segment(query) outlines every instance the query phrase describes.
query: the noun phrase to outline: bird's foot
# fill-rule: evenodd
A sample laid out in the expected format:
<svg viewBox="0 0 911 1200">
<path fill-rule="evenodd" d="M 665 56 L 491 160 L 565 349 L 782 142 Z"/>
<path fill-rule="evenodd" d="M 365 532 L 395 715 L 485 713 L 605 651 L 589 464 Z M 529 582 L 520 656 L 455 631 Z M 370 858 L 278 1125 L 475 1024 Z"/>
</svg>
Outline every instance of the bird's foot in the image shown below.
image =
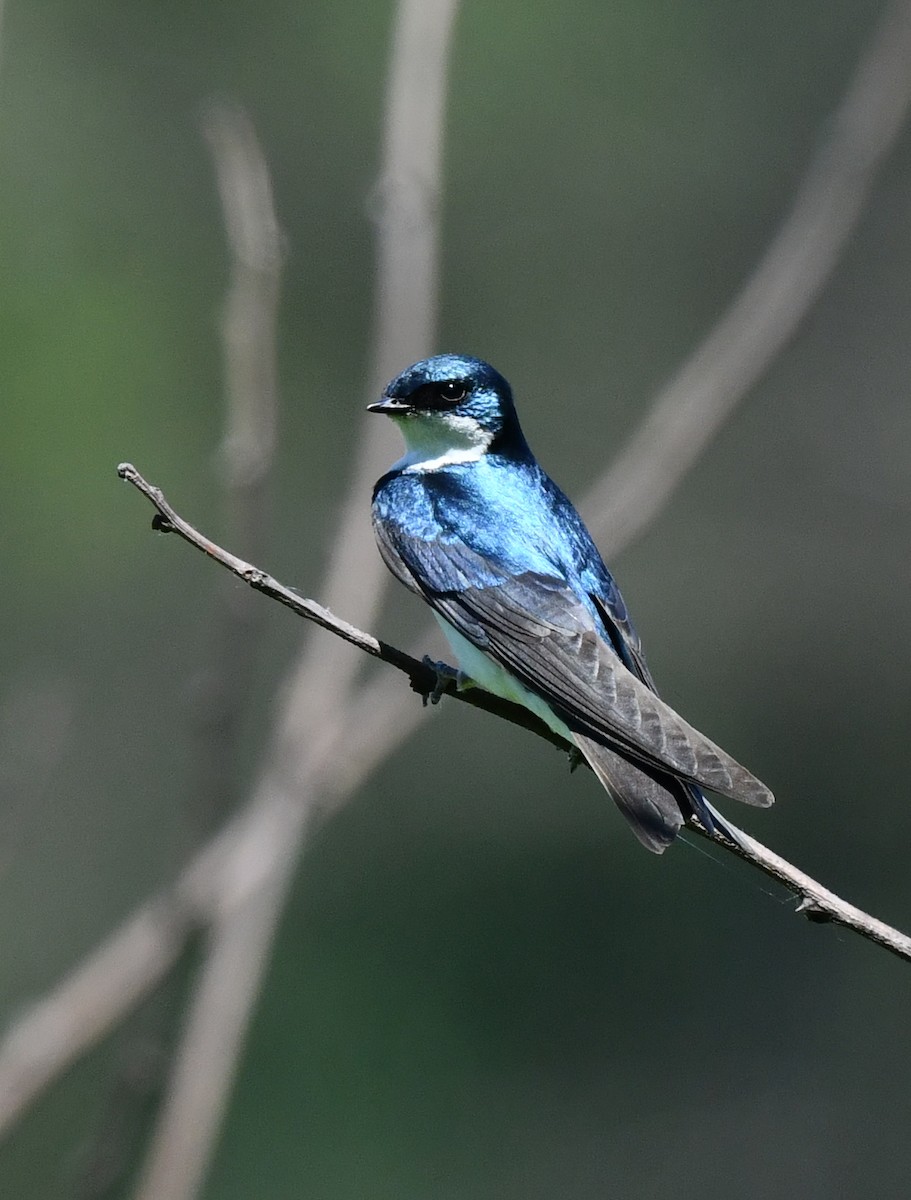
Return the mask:
<svg viewBox="0 0 911 1200">
<path fill-rule="evenodd" d="M 462 672 L 441 661 L 432 660 L 429 656 L 425 655 L 422 661 L 434 673 L 435 679 L 434 686 L 428 691 L 421 693 L 424 706 L 429 702 L 434 705 L 438 704 L 441 698 L 449 689 L 454 682 L 457 691 L 463 691 L 473 686 L 473 681 Z"/>
<path fill-rule="evenodd" d="M 571 774 L 585 761 L 582 753 L 578 747 L 572 746 L 567 750 L 567 756 L 569 763 L 569 768 Z"/>
</svg>

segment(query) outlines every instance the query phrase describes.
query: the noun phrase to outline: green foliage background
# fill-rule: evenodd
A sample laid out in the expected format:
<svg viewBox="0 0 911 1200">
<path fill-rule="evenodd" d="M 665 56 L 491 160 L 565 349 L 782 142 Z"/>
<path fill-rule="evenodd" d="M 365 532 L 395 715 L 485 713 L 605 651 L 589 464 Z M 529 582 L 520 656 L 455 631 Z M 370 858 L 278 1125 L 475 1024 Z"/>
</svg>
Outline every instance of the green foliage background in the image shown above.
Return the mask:
<svg viewBox="0 0 911 1200">
<path fill-rule="evenodd" d="M 183 861 L 210 819 L 193 808 L 192 697 L 206 659 L 216 569 L 175 541 L 148 533 L 149 509 L 114 478 L 115 463 L 129 457 L 199 526 L 218 534 L 216 446 L 221 422 L 220 314 L 227 260 L 211 169 L 198 127 L 199 105 L 215 93 L 248 107 L 267 153 L 289 251 L 281 318 L 282 426 L 269 570 L 311 595 L 318 589 L 333 509 L 346 483 L 364 391 L 373 266 L 367 198 L 375 176 L 390 4 L 7 0 L 0 67 L 0 490 L 5 585 L 0 593 L 0 1005 L 7 1018 L 43 991 Z M 679 845 L 660 862 L 641 851 L 593 785 L 542 742 L 446 704 L 310 845 L 258 1012 L 206 1198 L 646 1198 L 906 1197 L 910 1166 L 908 967 L 850 936 L 803 924 L 749 872 Z M 446 150 L 442 346 L 487 356 L 513 381 L 531 444 L 567 491 L 578 496 L 617 450 L 656 389 L 719 315 L 771 236 L 881 6 L 859 0 L 638 2 L 487 6 L 466 1 L 458 23 Z M 904 135 L 881 175 L 873 200 L 822 302 L 653 527 L 616 567 L 667 697 L 773 786 L 777 807 L 743 817 L 749 829 L 850 899 L 905 928 L 911 926 L 909 759 L 911 368 L 911 134 Z M 174 981 L 46 1095 L 0 1152 L 0 1194 L 19 1199 L 126 1195 L 193 960 Z M 236 765 L 237 802 L 255 773 L 274 693 L 302 631 L 274 606 Z M 415 602 L 396 591 L 380 633 L 424 621 Z"/>
</svg>

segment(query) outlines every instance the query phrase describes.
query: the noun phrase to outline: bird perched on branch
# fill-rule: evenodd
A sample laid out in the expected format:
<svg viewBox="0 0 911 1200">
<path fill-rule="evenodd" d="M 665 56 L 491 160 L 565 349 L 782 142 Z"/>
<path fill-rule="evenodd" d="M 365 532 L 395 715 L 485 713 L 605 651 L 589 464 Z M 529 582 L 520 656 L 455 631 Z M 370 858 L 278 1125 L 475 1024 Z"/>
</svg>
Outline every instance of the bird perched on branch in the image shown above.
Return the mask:
<svg viewBox="0 0 911 1200">
<path fill-rule="evenodd" d="M 539 465 L 523 437 L 508 382 L 485 361 L 449 353 L 415 363 L 392 381 L 370 411 L 391 416 L 403 433 L 407 453 L 375 484 L 372 519 L 380 553 L 393 575 L 430 605 L 459 662 L 463 686 L 476 685 L 527 708 L 582 754 L 646 848 L 659 854 L 672 842 L 684 822 L 694 815 L 710 833 L 717 829 L 736 842 L 737 836 L 705 798 L 702 788 L 752 805 L 769 806 L 774 799 L 765 785 L 659 699 L 622 596 L 577 511 Z"/>
</svg>

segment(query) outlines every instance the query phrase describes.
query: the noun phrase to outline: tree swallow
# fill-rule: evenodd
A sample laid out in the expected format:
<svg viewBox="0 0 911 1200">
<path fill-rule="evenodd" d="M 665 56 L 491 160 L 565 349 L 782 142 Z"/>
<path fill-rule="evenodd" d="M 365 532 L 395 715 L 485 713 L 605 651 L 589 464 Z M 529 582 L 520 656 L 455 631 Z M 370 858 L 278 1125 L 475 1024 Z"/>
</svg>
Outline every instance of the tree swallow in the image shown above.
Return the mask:
<svg viewBox="0 0 911 1200">
<path fill-rule="evenodd" d="M 703 788 L 752 805 L 767 806 L 774 800 L 767 787 L 659 699 L 623 599 L 577 511 L 537 463 L 522 434 L 508 382 L 485 361 L 448 353 L 415 363 L 392 381 L 370 410 L 392 417 L 403 433 L 407 452 L 374 486 L 372 514 L 379 551 L 394 576 L 431 606 L 469 682 L 529 709 L 584 756 L 645 847 L 660 854 L 673 840 L 684 822 L 694 814 L 705 828 L 739 840 L 703 796 Z"/>
</svg>

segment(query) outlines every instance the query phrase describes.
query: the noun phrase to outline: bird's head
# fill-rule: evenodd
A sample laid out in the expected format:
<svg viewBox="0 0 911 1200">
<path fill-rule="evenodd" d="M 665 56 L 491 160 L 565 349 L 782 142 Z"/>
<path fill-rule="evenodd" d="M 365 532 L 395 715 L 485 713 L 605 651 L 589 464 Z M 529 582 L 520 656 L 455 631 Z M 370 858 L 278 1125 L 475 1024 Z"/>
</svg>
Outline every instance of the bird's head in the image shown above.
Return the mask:
<svg viewBox="0 0 911 1200">
<path fill-rule="evenodd" d="M 462 355 L 444 354 L 420 361 L 406 369 L 388 385 L 380 402 L 368 406 L 368 410 L 392 417 L 402 430 L 408 453 L 398 466 L 429 469 L 452 464 L 478 460 L 488 453 L 515 454 L 528 453 L 518 422 L 509 384 L 492 366 L 478 359 Z"/>
</svg>

